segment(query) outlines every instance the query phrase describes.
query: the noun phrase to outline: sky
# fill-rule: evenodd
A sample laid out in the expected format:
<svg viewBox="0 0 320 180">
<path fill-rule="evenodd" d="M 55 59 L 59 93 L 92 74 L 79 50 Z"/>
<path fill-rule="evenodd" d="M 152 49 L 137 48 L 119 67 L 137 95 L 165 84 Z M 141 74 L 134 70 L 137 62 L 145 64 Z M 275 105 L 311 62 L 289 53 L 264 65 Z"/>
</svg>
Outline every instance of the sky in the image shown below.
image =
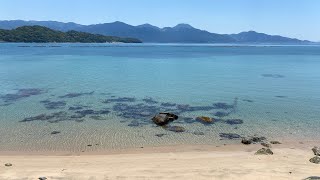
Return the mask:
<svg viewBox="0 0 320 180">
<path fill-rule="evenodd" d="M 210 32 L 224 34 L 237 33 L 252 30 L 269 34 L 291 37 L 307 40 L 320 41 L 320 0 L 0 0 L 0 20 L 52 20 L 64 22 L 75 22 L 81 24 L 93 24 L 120 21 L 133 25 L 138 25 L 147 23 L 161 27 L 175 26 L 180 23 L 187 23 L 197 28 L 206 30 Z"/>
</svg>

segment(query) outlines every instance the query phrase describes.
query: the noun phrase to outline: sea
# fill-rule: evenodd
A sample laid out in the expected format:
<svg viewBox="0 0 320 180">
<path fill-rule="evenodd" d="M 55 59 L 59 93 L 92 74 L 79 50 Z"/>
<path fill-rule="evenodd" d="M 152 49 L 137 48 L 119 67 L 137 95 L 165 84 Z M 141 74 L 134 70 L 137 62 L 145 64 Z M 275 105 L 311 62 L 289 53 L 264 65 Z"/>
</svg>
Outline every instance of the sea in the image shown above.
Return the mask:
<svg viewBox="0 0 320 180">
<path fill-rule="evenodd" d="M 80 44 L 54 43 L 50 44 L 0 43 L 0 151 L 35 152 L 56 151 L 75 152 L 113 150 L 132 148 L 183 145 L 208 145 L 239 144 L 242 137 L 253 136 L 263 136 L 270 140 L 294 141 L 317 140 L 320 136 L 320 46 L 314 45 L 201 44 Z M 151 118 L 162 111 L 178 115 L 178 119 L 163 127 L 155 125 Z M 198 119 L 203 116 L 211 118 L 212 122 L 203 122 Z"/>
</svg>

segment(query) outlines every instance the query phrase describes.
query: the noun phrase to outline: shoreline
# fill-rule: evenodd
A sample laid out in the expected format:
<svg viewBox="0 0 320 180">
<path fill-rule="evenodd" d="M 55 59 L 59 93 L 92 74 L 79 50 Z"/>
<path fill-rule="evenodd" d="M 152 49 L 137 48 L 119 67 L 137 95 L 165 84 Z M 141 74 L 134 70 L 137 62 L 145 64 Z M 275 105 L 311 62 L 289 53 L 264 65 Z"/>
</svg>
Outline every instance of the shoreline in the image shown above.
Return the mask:
<svg viewBox="0 0 320 180">
<path fill-rule="evenodd" d="M 320 165 L 311 163 L 308 160 L 314 156 L 311 150 L 310 146 L 317 145 L 312 143 L 308 144 L 273 145 L 272 151 L 275 155 L 254 155 L 255 151 L 261 148 L 261 145 L 229 145 L 221 147 L 204 147 L 184 146 L 184 148 L 171 147 L 145 148 L 124 153 L 120 151 L 114 154 L 92 154 L 70 155 L 6 155 L 0 154 L 0 179 L 36 179 L 40 177 L 45 177 L 49 179 L 151 179 L 174 179 L 178 180 L 187 179 L 258 179 L 294 179 L 305 179 L 311 176 L 320 176 Z M 4 163 L 11 163 L 12 167 L 5 167 Z"/>
<path fill-rule="evenodd" d="M 175 145 L 151 146 L 144 146 L 132 148 L 107 149 L 101 150 L 95 150 L 90 148 L 92 147 L 87 147 L 87 151 L 59 151 L 61 150 L 53 151 L 0 151 L 0 156 L 80 156 L 87 155 L 91 156 L 100 155 L 106 155 L 129 154 L 141 154 L 164 153 L 177 152 L 181 153 L 186 152 L 231 152 L 235 151 L 252 152 L 264 147 L 259 143 L 255 144 L 247 145 L 242 144 L 239 139 L 239 143 L 228 144 L 218 145 L 205 145 L 197 144 Z M 282 139 L 281 144 L 277 144 L 271 145 L 271 149 L 275 148 L 280 149 L 294 149 L 309 150 L 315 146 L 320 146 L 320 141 L 313 140 L 297 141 L 289 140 L 291 141 L 283 141 Z"/>
</svg>

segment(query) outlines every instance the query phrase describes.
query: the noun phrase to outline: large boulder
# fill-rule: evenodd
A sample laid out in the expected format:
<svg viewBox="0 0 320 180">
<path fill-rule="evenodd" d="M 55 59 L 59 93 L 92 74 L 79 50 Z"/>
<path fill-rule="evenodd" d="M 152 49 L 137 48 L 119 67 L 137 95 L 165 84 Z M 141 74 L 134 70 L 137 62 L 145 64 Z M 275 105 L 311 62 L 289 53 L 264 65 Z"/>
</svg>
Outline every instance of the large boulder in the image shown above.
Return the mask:
<svg viewBox="0 0 320 180">
<path fill-rule="evenodd" d="M 312 149 L 312 150 L 314 154 L 314 155 L 319 156 L 320 156 L 320 148 L 319 147 L 315 147 L 313 148 Z"/>
<path fill-rule="evenodd" d="M 158 114 L 152 118 L 152 121 L 156 124 L 160 126 L 162 126 L 166 125 L 171 122 L 178 119 L 178 116 L 174 114 L 170 113 L 160 113 Z"/>
</svg>

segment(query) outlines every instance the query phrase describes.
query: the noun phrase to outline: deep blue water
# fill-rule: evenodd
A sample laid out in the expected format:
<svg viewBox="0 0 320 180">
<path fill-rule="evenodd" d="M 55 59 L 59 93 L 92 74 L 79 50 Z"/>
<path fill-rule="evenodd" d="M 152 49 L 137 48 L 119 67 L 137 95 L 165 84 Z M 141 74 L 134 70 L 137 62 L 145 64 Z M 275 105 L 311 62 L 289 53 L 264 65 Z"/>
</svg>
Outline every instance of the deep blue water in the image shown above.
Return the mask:
<svg viewBox="0 0 320 180">
<path fill-rule="evenodd" d="M 239 143 L 239 139 L 221 139 L 220 133 L 234 133 L 243 136 L 258 134 L 273 139 L 314 139 L 320 136 L 318 128 L 320 124 L 320 46 L 265 46 L 185 45 L 174 44 L 169 45 L 147 44 L 136 45 L 120 44 L 107 45 L 97 44 L 0 44 L 0 134 L 1 150 L 64 150 L 69 151 L 96 150 L 161 145 L 190 144 L 212 144 Z M 154 125 L 150 119 L 156 112 L 169 111 L 179 114 L 179 119 L 170 125 L 183 127 L 187 130 L 182 133 L 175 133 Z M 202 124 L 194 119 L 198 116 L 208 116 L 217 120 L 212 124 Z M 88 149 L 87 144 L 99 144 Z M 50 133 L 54 131 L 59 131 L 58 135 Z M 205 135 L 194 135 L 201 132 Z M 166 134 L 160 137 L 155 134 Z"/>
</svg>

